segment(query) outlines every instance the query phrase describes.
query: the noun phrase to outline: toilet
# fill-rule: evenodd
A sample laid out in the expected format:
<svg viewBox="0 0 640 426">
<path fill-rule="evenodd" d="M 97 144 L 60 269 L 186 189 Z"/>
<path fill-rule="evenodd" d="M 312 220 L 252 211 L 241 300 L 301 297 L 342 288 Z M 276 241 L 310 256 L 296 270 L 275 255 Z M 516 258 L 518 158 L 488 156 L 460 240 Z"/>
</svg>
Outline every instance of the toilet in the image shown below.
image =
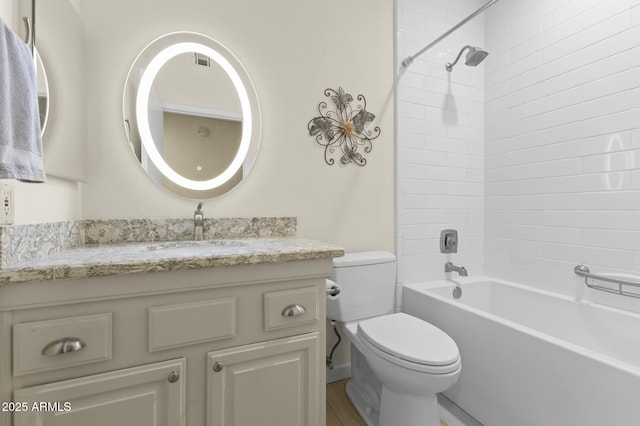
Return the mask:
<svg viewBox="0 0 640 426">
<path fill-rule="evenodd" d="M 461 362 L 458 347 L 446 333 L 427 322 L 402 312 L 394 314 L 396 259 L 392 253 L 381 251 L 366 252 L 349 253 L 342 257 L 334 259 L 332 280 L 340 289 L 340 295 L 327 298 L 327 318 L 341 322 L 351 342 L 351 378 L 346 388 L 347 394 L 359 413 L 369 426 L 440 426 L 436 394 L 449 388 L 457 381 L 461 370 Z"/>
</svg>

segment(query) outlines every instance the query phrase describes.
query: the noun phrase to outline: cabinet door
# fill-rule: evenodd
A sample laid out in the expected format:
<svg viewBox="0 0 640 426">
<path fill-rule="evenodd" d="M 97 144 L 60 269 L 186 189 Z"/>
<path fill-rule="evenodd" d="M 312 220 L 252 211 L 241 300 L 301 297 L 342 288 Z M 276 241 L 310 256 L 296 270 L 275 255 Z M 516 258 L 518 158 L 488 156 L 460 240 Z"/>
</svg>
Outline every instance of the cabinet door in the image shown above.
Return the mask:
<svg viewBox="0 0 640 426">
<path fill-rule="evenodd" d="M 37 425 L 56 426 L 149 426 L 168 425 L 172 426 L 185 424 L 185 385 L 186 359 L 175 360 L 151 364 L 58 382 L 21 389 L 14 392 L 14 400 L 26 403 L 27 411 L 14 414 L 14 426 L 33 426 Z"/>
<path fill-rule="evenodd" d="M 319 388 L 320 383 L 318 358 L 319 332 L 208 353 L 208 376 L 207 413 L 209 426 L 245 426 L 268 425 L 288 426 L 319 425 L 320 421 L 319 404 L 320 395 Z"/>
</svg>

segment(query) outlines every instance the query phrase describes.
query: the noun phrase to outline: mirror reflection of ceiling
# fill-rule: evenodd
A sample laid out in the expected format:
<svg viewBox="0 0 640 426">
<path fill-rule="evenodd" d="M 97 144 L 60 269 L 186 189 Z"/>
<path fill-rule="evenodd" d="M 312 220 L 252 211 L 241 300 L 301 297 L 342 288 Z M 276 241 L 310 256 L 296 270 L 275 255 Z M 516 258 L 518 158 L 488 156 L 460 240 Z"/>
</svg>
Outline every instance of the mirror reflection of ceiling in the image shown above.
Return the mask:
<svg viewBox="0 0 640 426">
<path fill-rule="evenodd" d="M 196 63 L 196 53 L 183 53 L 173 58 L 164 65 L 154 81 L 154 90 L 167 110 L 178 109 L 182 106 L 188 106 L 192 108 L 201 108 L 212 115 L 218 114 L 222 115 L 226 114 L 241 118 L 241 107 L 237 93 L 228 75 L 217 63 L 202 55 L 198 55 L 201 64 Z"/>
</svg>

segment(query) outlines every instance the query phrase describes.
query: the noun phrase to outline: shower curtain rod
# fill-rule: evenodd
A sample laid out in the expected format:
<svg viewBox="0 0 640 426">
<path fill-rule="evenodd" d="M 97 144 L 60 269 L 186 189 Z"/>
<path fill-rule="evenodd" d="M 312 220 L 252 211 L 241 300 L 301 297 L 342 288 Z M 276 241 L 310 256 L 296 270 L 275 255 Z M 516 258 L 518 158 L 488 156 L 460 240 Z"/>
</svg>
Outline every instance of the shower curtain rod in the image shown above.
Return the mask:
<svg viewBox="0 0 640 426">
<path fill-rule="evenodd" d="M 453 27 L 429 44 L 412 56 L 405 58 L 402 62 L 402 66 L 407 67 L 413 62 L 415 58 L 419 56 L 456 30 L 482 12 L 491 6 L 499 0 L 492 0 L 487 3 L 461 21 Z"/>
</svg>

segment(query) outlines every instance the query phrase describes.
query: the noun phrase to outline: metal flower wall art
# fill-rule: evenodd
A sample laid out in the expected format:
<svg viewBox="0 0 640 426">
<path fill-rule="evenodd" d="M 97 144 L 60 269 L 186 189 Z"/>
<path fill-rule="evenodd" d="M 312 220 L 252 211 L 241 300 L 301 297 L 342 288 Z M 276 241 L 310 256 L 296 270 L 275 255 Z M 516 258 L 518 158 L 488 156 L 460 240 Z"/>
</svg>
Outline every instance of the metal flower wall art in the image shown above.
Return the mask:
<svg viewBox="0 0 640 426">
<path fill-rule="evenodd" d="M 317 143 L 324 147 L 325 162 L 329 165 L 335 164 L 334 156 L 341 156 L 340 161 L 343 165 L 352 163 L 363 167 L 367 162 L 362 153 L 370 153 L 372 149 L 372 141 L 380 136 L 381 130 L 376 126 L 372 130 L 368 129 L 369 124 L 375 119 L 375 115 L 366 110 L 366 98 L 362 95 L 358 95 L 355 103 L 351 94 L 346 93 L 340 86 L 337 91 L 328 88 L 323 92 L 331 101 L 333 109 L 324 101 L 319 103 L 318 108 L 319 116 L 315 117 L 309 121 L 308 128 L 310 136 L 314 136 Z"/>
</svg>

